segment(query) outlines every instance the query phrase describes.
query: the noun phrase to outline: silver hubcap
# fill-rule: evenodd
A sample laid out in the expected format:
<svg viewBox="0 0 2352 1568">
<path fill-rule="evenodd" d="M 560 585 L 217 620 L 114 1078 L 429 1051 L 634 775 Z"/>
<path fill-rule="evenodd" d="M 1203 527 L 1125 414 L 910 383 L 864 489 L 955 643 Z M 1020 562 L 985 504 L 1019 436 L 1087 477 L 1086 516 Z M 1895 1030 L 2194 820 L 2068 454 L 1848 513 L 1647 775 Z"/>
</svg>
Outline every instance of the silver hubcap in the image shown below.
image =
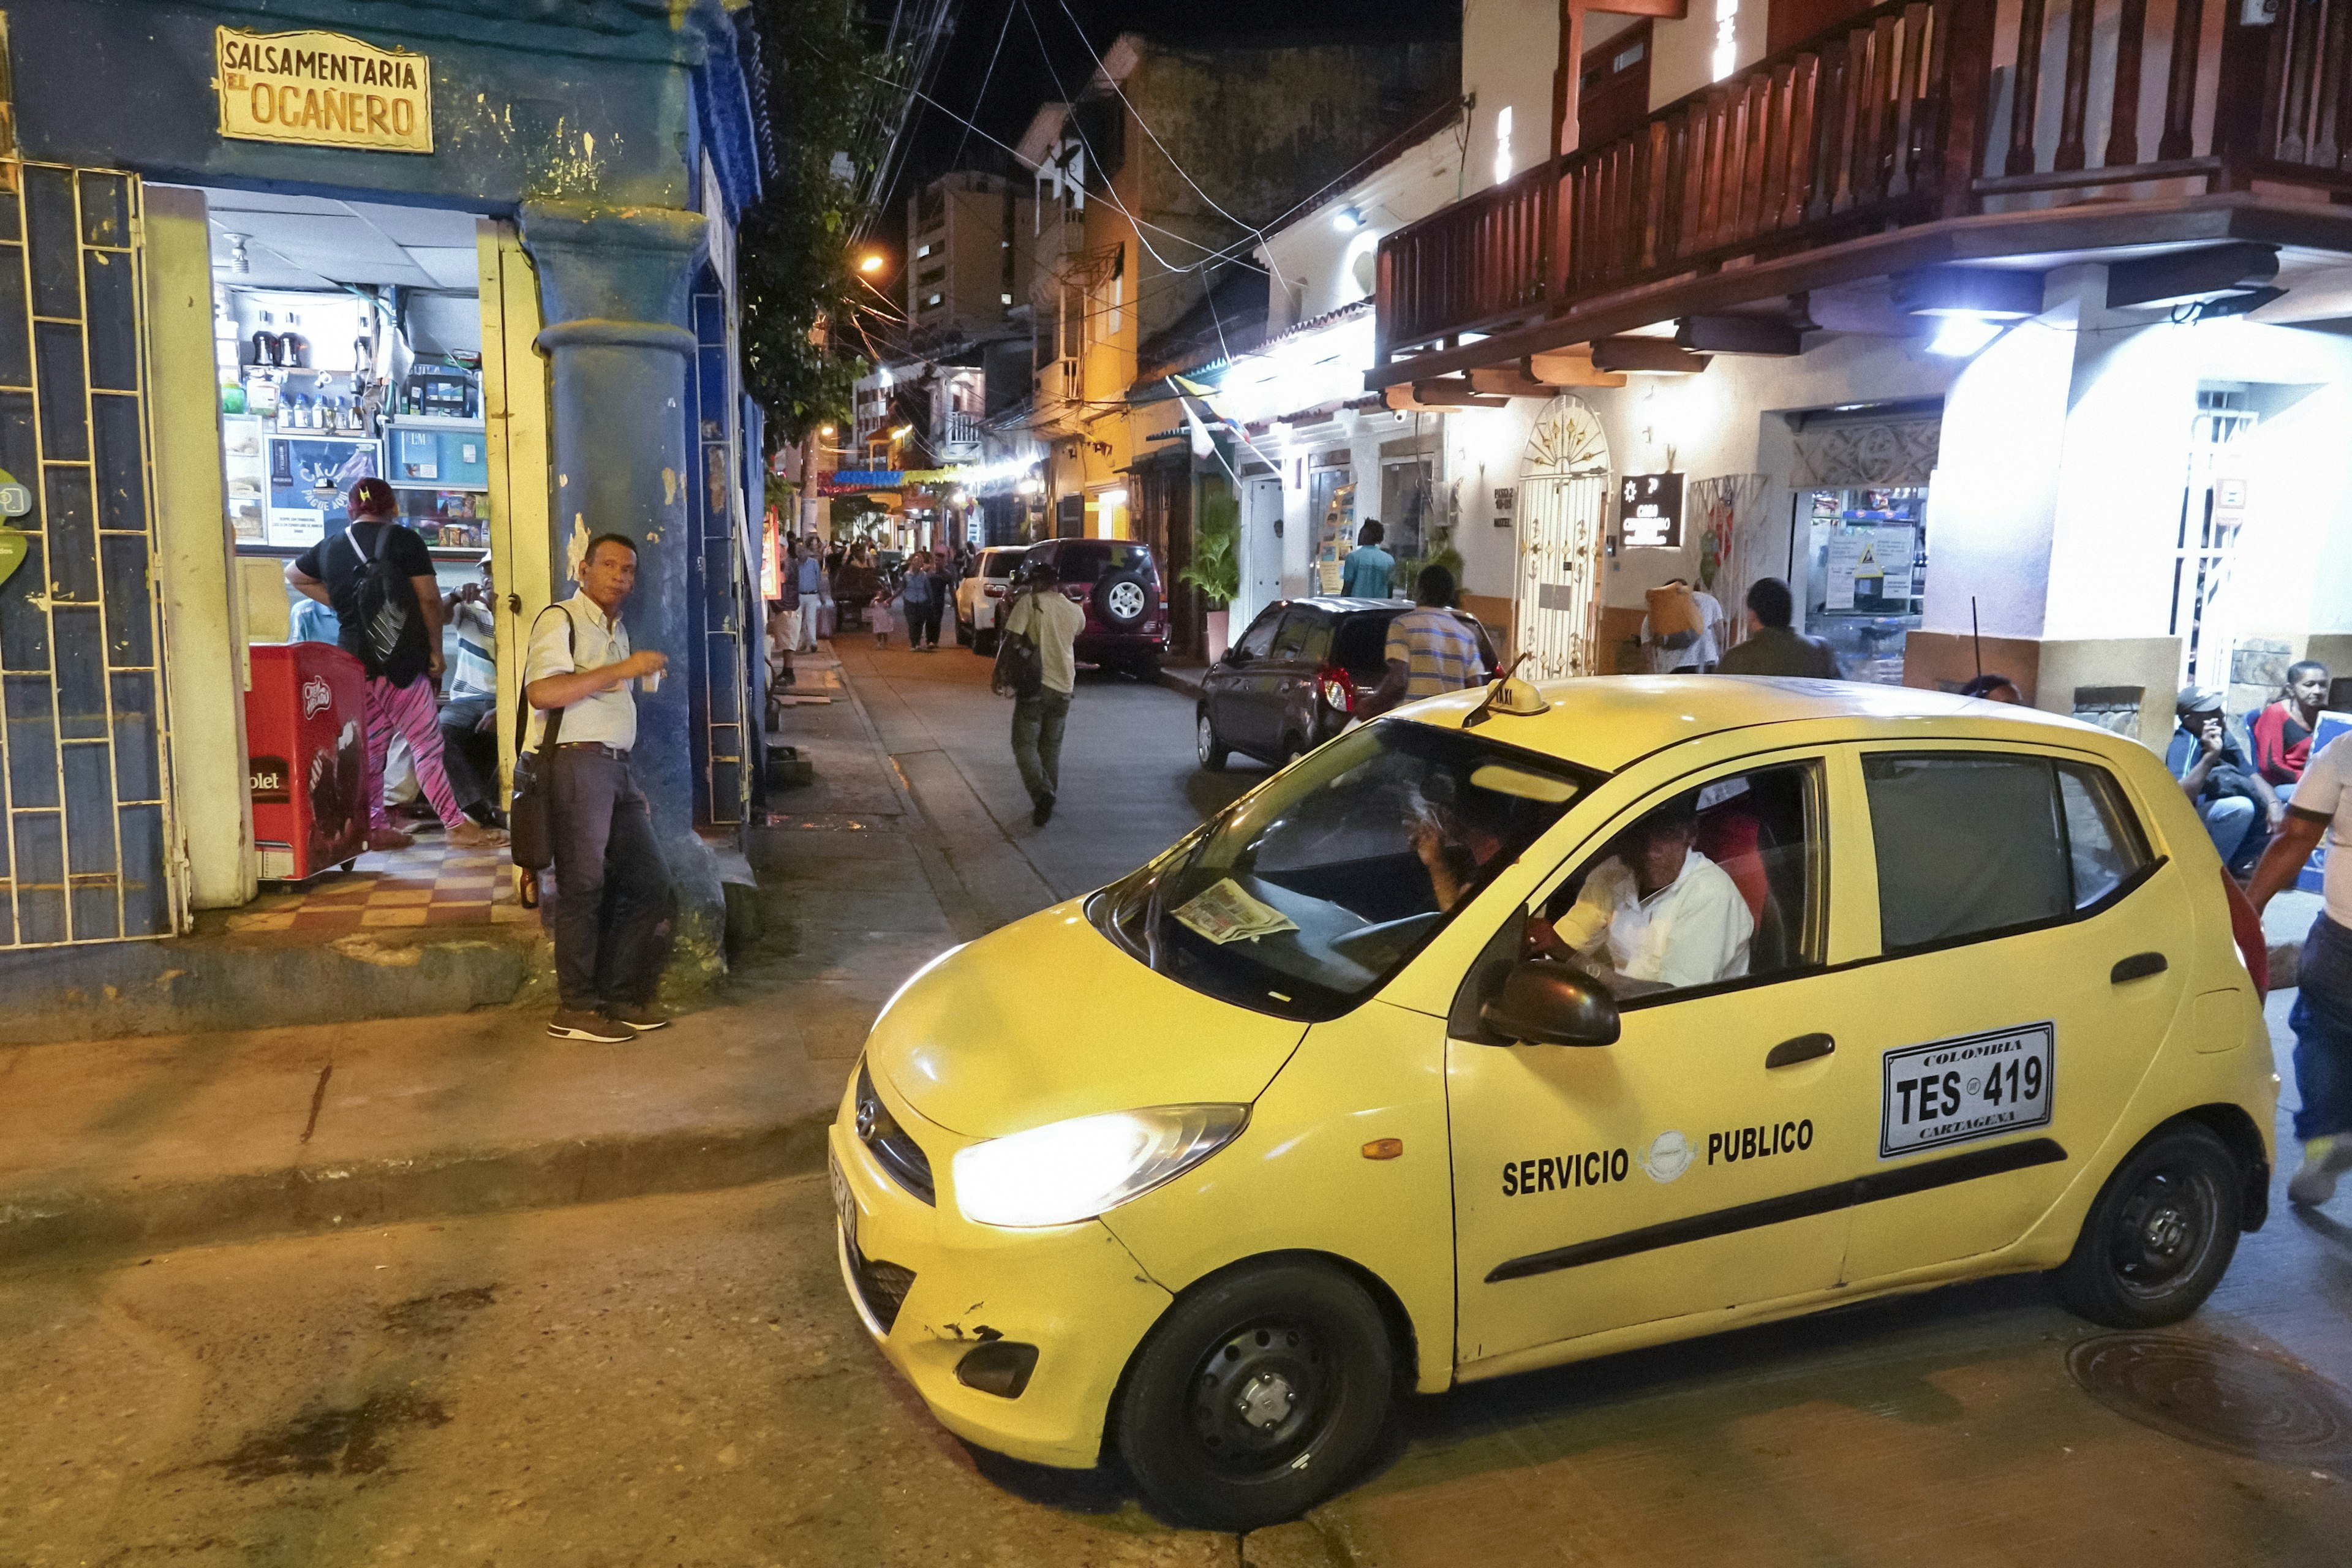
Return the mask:
<svg viewBox="0 0 2352 1568">
<path fill-rule="evenodd" d="M 1205 762 L 1213 749 L 1213 732 L 1211 721 L 1204 714 L 1196 721 L 1196 747 L 1200 758 Z"/>
<path fill-rule="evenodd" d="M 1139 585 L 1133 583 L 1120 583 L 1112 588 L 1108 597 L 1108 605 L 1113 616 L 1125 620 L 1139 617 L 1144 611 L 1144 594 Z"/>
<path fill-rule="evenodd" d="M 1238 1401 L 1239 1414 L 1250 1426 L 1260 1430 L 1271 1429 L 1288 1415 L 1296 1401 L 1295 1393 L 1287 1382 L 1278 1375 L 1262 1374 L 1252 1378 L 1241 1392 Z"/>
</svg>

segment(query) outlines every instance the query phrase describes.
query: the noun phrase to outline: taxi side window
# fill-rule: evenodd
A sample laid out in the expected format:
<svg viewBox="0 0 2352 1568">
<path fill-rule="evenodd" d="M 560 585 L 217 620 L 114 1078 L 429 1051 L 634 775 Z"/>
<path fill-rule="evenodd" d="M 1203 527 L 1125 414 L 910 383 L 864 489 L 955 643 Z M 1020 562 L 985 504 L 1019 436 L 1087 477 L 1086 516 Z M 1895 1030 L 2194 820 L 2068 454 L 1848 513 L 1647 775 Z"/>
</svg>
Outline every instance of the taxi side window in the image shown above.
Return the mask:
<svg viewBox="0 0 2352 1568">
<path fill-rule="evenodd" d="M 2137 820 L 2111 775 L 2097 767 L 2061 763 L 2057 767 L 2074 887 L 2074 908 L 2079 912 L 2097 908 L 2136 879 L 2154 860 Z"/>
<path fill-rule="evenodd" d="M 2114 784 L 2099 770 L 2019 753 L 1939 753 L 1916 755 L 1876 753 L 1863 758 L 1878 874 L 1883 947 L 1890 955 L 1980 940 L 2066 920 L 2115 896 L 2150 864 L 2146 844 Z"/>
<path fill-rule="evenodd" d="M 1577 869 L 1545 901 L 1532 927 L 1530 947 L 1600 976 L 1621 1005 L 1634 1005 L 1689 989 L 1796 973 L 1819 964 L 1824 924 L 1819 897 L 1824 868 L 1815 764 L 1781 764 L 1717 780 L 1655 805 Z"/>
</svg>

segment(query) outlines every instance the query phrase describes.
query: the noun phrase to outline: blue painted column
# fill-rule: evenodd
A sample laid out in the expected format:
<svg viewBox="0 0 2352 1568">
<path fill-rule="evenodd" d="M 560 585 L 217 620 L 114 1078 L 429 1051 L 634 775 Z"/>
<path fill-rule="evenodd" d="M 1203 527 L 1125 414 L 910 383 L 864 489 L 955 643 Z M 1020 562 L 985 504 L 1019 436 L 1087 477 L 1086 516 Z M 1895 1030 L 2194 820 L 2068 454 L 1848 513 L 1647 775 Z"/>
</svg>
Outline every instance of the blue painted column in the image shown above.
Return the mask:
<svg viewBox="0 0 2352 1568">
<path fill-rule="evenodd" d="M 639 733 L 632 762 L 680 900 L 669 981 L 689 986 L 707 984 L 723 969 L 724 902 L 715 856 L 693 830 L 694 764 L 688 728 L 691 652 L 698 632 L 688 485 L 698 482 L 684 416 L 688 361 L 697 342 L 688 324 L 688 287 L 708 238 L 705 219 L 690 211 L 549 202 L 522 205 L 521 238 L 538 268 L 544 325 L 535 342 L 551 359 L 551 573 L 558 596 L 569 596 L 588 539 L 616 531 L 640 542 L 638 584 L 624 613 L 635 647 L 668 655 L 669 671 L 656 692 L 637 694 Z"/>
</svg>

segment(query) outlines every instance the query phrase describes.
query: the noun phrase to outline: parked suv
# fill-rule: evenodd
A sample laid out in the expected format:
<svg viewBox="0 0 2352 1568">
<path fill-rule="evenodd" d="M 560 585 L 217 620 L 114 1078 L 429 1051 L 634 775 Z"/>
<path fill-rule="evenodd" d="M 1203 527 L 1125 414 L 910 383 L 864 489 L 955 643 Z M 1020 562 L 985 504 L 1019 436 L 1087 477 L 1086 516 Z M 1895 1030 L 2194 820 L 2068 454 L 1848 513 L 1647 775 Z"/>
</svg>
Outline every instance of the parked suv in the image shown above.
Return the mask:
<svg viewBox="0 0 2352 1568">
<path fill-rule="evenodd" d="M 1050 563 L 1056 574 L 1062 593 L 1086 611 L 1085 626 L 1076 639 L 1075 656 L 1079 661 L 1127 671 L 1147 679 L 1155 677 L 1167 647 L 1167 621 L 1160 579 L 1148 546 L 1126 541 L 1067 539 L 1043 542 L 1025 552 L 1023 563 Z"/>
<path fill-rule="evenodd" d="M 1013 573 L 1029 551 L 1027 546 L 985 548 L 975 561 L 971 574 L 957 584 L 953 607 L 957 641 L 984 655 L 994 652 L 998 626 L 1013 588 Z"/>
<path fill-rule="evenodd" d="M 1277 602 L 1267 607 L 1204 677 L 1196 719 L 1196 751 L 1203 768 L 1222 770 L 1229 752 L 1239 752 L 1278 765 L 1338 734 L 1354 714 L 1359 699 L 1378 687 L 1385 673 L 1385 647 L 1390 622 L 1414 606 L 1402 601 L 1332 596 Z M 1465 612 L 1451 612 L 1476 635 L 1482 660 L 1490 677 L 1497 661 L 1483 626 Z"/>
</svg>

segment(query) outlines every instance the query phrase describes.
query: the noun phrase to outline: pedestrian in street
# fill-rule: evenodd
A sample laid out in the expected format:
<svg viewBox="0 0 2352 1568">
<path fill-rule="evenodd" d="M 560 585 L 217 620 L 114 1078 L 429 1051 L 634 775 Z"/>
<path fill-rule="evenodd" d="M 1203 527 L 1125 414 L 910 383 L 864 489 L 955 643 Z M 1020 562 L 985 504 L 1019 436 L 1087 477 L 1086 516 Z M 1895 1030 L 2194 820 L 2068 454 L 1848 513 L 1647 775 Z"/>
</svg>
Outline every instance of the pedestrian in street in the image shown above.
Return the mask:
<svg viewBox="0 0 2352 1568">
<path fill-rule="evenodd" d="M 881 590 L 881 580 L 864 542 L 854 546 L 834 576 L 834 595 L 840 607 L 845 628 L 849 616 L 871 616 L 878 647 L 887 646 L 888 625 L 887 604 L 878 602 Z"/>
<path fill-rule="evenodd" d="M 2308 931 L 2296 970 L 2297 993 L 2288 1020 L 2297 1040 L 2293 1058 L 2299 1105 L 2294 1116 L 2294 1133 L 2303 1144 L 2303 1163 L 2288 1184 L 2288 1196 L 2298 1205 L 2317 1206 L 2333 1197 L 2340 1173 L 2352 1168 L 2352 744 L 2340 736 L 2320 750 L 2305 770 L 2283 825 L 2256 868 L 2248 896 L 2259 914 L 2278 892 L 2294 883 L 2324 837 L 2328 846 L 2323 878 L 2323 908 Z"/>
<path fill-rule="evenodd" d="M 526 749 L 538 752 L 551 710 L 563 714 L 547 777 L 556 895 L 548 907 L 560 1003 L 547 1027 L 551 1037 L 617 1044 L 667 1025 L 655 1001 L 673 907 L 672 886 L 653 833 L 647 803 L 633 778 L 629 761 L 638 728 L 633 689 L 654 689 L 667 664 L 659 651 L 635 651 L 620 613 L 635 583 L 638 547 L 625 535 L 605 532 L 592 540 L 579 569 L 575 595 L 541 611 L 531 628 L 524 672 L 526 700 L 533 710 Z"/>
<path fill-rule="evenodd" d="M 446 775 L 435 691 L 443 668 L 440 615 L 442 599 L 428 549 L 420 535 L 399 522 L 397 501 L 387 481 L 367 477 L 352 485 L 345 502 L 351 521 L 343 532 L 310 547 L 284 568 L 287 583 L 309 599 L 332 606 L 341 626 L 339 645 L 361 662 L 366 674 L 366 796 L 371 813 L 370 850 L 407 848 L 414 838 L 394 827 L 383 803 L 386 754 L 395 731 L 408 742 L 419 781 L 453 847 L 487 847 L 505 844 L 506 835 L 468 819 Z"/>
<path fill-rule="evenodd" d="M 942 616 L 945 574 L 938 568 L 930 552 L 918 550 L 910 559 L 901 590 L 901 599 L 907 621 L 909 648 L 915 651 L 936 651 Z"/>
<path fill-rule="evenodd" d="M 819 636 L 822 606 L 826 598 L 826 583 L 822 543 L 814 533 L 803 538 L 794 569 L 802 612 L 797 651 L 814 654 Z"/>
<path fill-rule="evenodd" d="M 1359 705 L 1359 713 L 1368 721 L 1404 702 L 1484 683 L 1486 675 L 1475 632 L 1450 608 L 1456 587 L 1451 571 L 1440 564 L 1423 567 L 1416 583 L 1417 607 L 1390 621 L 1385 649 L 1386 671 L 1381 683 Z"/>
<path fill-rule="evenodd" d="M 486 552 L 479 563 L 478 580 L 462 584 L 443 596 L 444 621 L 455 634 L 456 659 L 450 673 L 450 700 L 442 706 L 439 717 L 446 772 L 460 806 L 475 820 L 495 827 L 505 825 L 495 794 L 498 771 L 495 593 L 490 558 Z"/>
<path fill-rule="evenodd" d="M 1842 677 L 1835 653 L 1824 640 L 1795 632 L 1791 627 L 1794 602 L 1788 585 L 1779 578 L 1764 577 L 1750 586 L 1745 600 L 1749 627 L 1747 637 L 1722 655 L 1715 672 L 1729 675 L 1776 676 L 1836 679 Z"/>
<path fill-rule="evenodd" d="M 2175 702 L 2179 724 L 2167 750 L 2167 765 L 2197 810 L 2229 874 L 2242 880 L 2250 875 L 2271 835 L 2283 826 L 2287 809 L 2273 788 L 2251 763 L 2252 748 L 2226 718 L 2224 699 L 2217 692 L 2189 687 L 2181 689 Z"/>
<path fill-rule="evenodd" d="M 2252 716 L 2250 728 L 2257 770 L 2282 800 L 2290 800 L 2308 763 L 2313 737 L 2332 683 L 2328 668 L 2317 661 L 2303 660 L 2289 666 L 2282 696 Z"/>
<path fill-rule="evenodd" d="M 1391 597 L 1395 566 L 1394 557 L 1383 548 L 1384 527 L 1377 519 L 1368 519 L 1358 531 L 1358 543 L 1342 563 L 1342 594 L 1349 596 L 1385 599 Z"/>
<path fill-rule="evenodd" d="M 1042 677 L 1038 691 L 1016 699 L 1012 728 L 1012 747 L 1020 774 L 1033 803 L 1033 823 L 1041 827 L 1049 821 L 1058 797 L 1059 759 L 1075 683 L 1075 638 L 1085 626 L 1085 612 L 1058 591 L 1058 575 L 1050 562 L 1039 561 L 1024 568 L 1025 589 L 1007 613 L 1002 629 L 1004 637 L 1028 637 L 1037 645 Z"/>
</svg>

